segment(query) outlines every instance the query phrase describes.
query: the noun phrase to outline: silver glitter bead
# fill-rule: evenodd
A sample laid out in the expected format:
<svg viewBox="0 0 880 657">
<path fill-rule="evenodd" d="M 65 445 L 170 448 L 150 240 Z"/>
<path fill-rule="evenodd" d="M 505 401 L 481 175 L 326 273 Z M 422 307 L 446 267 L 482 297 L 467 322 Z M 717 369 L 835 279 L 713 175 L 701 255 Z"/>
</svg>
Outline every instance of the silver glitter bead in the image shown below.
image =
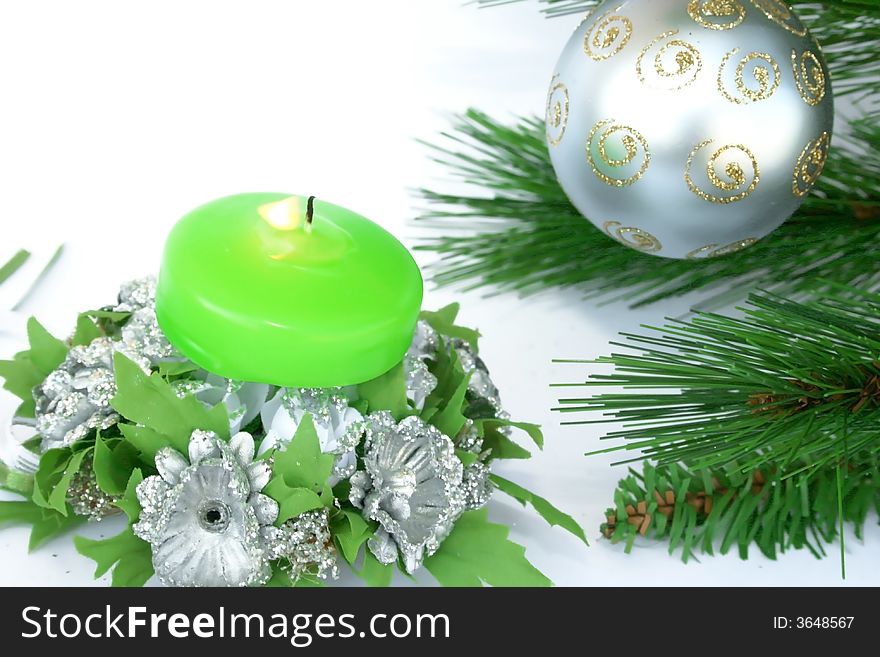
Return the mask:
<svg viewBox="0 0 880 657">
<path fill-rule="evenodd" d="M 271 558 L 285 561 L 284 567 L 294 580 L 306 574 L 316 576 L 321 579 L 338 578 L 337 554 L 329 528 L 329 509 L 324 508 L 303 513 L 286 522 L 280 527 L 268 527 L 263 531 L 270 549 Z"/>
<path fill-rule="evenodd" d="M 189 444 L 189 460 L 171 448 L 161 449 L 155 458 L 159 475 L 146 478 L 137 488 L 137 496 L 142 508 L 139 522 L 132 527 L 136 535 L 151 544 L 155 572 L 162 583 L 172 586 L 246 586 L 263 584 L 271 577 L 270 556 L 262 531 L 274 522 L 278 514 L 278 503 L 260 492 L 267 481 L 271 466 L 264 461 L 253 462 L 254 444 L 250 434 L 238 433 L 227 444 L 211 432 L 194 431 Z"/>
<path fill-rule="evenodd" d="M 390 413 L 383 411 L 368 416 L 363 460 L 365 469 L 351 477 L 350 502 L 361 509 L 365 517 L 379 522 L 381 529 L 395 540 L 408 573 L 419 568 L 425 556 L 433 554 L 451 530 L 454 522 L 466 508 L 466 492 L 463 486 L 463 465 L 456 456 L 452 441 L 432 426 L 415 417 L 408 417 L 397 424 Z M 372 543 L 371 550 L 379 559 L 389 559 L 387 543 L 379 533 Z"/>
<path fill-rule="evenodd" d="M 91 459 L 84 459 L 78 471 L 73 477 L 67 491 L 67 500 L 75 515 L 86 517 L 91 521 L 99 521 L 118 510 L 115 506 L 117 498 L 106 494 L 97 485 Z"/>
</svg>

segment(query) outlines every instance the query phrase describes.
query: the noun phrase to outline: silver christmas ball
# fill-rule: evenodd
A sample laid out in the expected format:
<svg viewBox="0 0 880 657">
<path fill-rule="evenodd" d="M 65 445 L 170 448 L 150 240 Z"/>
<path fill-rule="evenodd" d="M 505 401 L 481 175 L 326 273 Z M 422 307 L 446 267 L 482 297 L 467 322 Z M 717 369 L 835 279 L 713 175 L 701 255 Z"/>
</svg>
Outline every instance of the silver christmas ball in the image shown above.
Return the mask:
<svg viewBox="0 0 880 657">
<path fill-rule="evenodd" d="M 834 112 L 829 73 L 819 45 L 783 0 L 615 0 L 602 3 L 582 21 L 562 52 L 548 95 L 546 123 L 548 147 L 558 180 L 576 208 L 611 237 L 639 251 L 665 257 L 700 259 L 724 255 L 748 247 L 777 228 L 798 208 L 822 171 L 830 144 Z"/>
</svg>

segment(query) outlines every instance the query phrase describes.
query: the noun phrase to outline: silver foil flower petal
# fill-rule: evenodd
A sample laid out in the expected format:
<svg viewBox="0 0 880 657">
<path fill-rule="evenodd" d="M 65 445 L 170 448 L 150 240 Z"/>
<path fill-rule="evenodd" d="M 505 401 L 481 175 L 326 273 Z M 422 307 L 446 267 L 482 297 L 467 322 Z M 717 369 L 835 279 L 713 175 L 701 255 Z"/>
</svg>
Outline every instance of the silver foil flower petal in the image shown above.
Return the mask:
<svg viewBox="0 0 880 657">
<path fill-rule="evenodd" d="M 415 417 L 409 417 L 397 424 L 390 413 L 384 411 L 370 415 L 364 449 L 364 471 L 356 473 L 351 480 L 350 501 L 361 509 L 366 518 L 378 521 L 382 529 L 395 540 L 408 572 L 413 572 L 420 566 L 424 557 L 434 553 L 466 507 L 466 493 L 463 483 L 463 465 L 456 455 L 452 441 L 432 426 Z M 380 535 L 374 542 L 376 557 L 387 558 L 387 548 Z"/>
<path fill-rule="evenodd" d="M 243 436 L 236 437 L 235 447 L 219 439 L 212 432 L 194 431 L 187 451 L 194 457 L 187 463 L 184 456 L 167 448 L 157 454 L 157 467 L 163 475 L 148 477 L 138 486 L 136 492 L 142 508 L 140 519 L 132 528 L 136 535 L 151 544 L 155 572 L 160 581 L 170 586 L 247 586 L 265 583 L 272 574 L 262 531 L 277 517 L 277 502 L 260 493 L 261 486 L 254 486 L 248 472 L 249 463 L 239 459 L 248 440 Z M 182 460 L 187 465 L 181 470 L 177 469 Z"/>
</svg>

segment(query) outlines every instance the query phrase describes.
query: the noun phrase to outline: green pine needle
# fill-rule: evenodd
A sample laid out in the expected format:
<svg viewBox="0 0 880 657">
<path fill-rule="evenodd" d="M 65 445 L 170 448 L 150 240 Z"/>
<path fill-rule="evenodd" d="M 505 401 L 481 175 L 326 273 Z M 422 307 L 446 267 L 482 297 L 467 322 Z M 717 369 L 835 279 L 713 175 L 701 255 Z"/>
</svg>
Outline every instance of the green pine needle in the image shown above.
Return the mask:
<svg viewBox="0 0 880 657">
<path fill-rule="evenodd" d="M 843 289 L 810 303 L 800 303 L 768 294 L 752 295 L 743 318 L 701 312 L 688 321 L 675 321 L 642 335 L 625 335 L 629 342 L 615 344 L 637 350 L 612 354 L 595 361 L 615 366 L 611 374 L 593 374 L 587 382 L 561 385 L 622 387 L 621 392 L 560 400 L 559 412 L 602 414 L 600 418 L 574 420 L 565 424 L 585 424 L 618 421 L 624 426 L 607 434 L 606 438 L 627 440 L 602 451 L 635 450 L 666 465 L 684 461 L 696 467 L 720 467 L 736 461 L 744 473 L 775 463 L 790 476 L 803 472 L 808 475 L 846 461 L 850 454 L 880 455 L 880 320 L 880 295 Z"/>
<path fill-rule="evenodd" d="M 679 551 L 685 562 L 699 554 L 725 554 L 734 548 L 744 560 L 753 546 L 768 558 L 775 559 L 788 549 L 807 549 L 818 558 L 826 556 L 825 546 L 840 538 L 843 568 L 843 528 L 848 522 L 860 539 L 869 513 L 880 509 L 880 473 L 876 457 L 850 465 L 850 472 L 844 478 L 838 466 L 823 469 L 813 478 L 785 478 L 774 466 L 745 474 L 734 468 L 695 471 L 678 464 L 656 467 L 647 462 L 641 471 L 632 470 L 619 484 L 614 496 L 614 507 L 607 511 L 607 521 L 601 528 L 603 535 L 616 543 L 624 542 L 628 553 L 639 534 L 652 539 L 668 541 L 670 554 Z"/>
<path fill-rule="evenodd" d="M 880 42 L 880 3 L 837 0 L 832 2 L 793 3 L 822 43 L 831 69 L 835 96 L 852 95 L 862 114 L 848 121 L 848 129 L 836 135 L 822 179 L 798 212 L 775 233 L 741 253 L 701 262 L 668 260 L 635 252 L 613 241 L 592 226 L 573 207 L 558 184 L 545 146 L 543 121 L 524 117 L 511 126 L 473 109 L 458 118 L 439 144 L 428 144 L 435 159 L 471 188 L 452 194 L 422 188 L 419 193 L 428 205 L 418 220 L 427 230 L 419 247 L 441 256 L 432 273 L 436 284 L 531 293 L 552 287 L 577 287 L 604 300 L 625 299 L 638 306 L 697 290 L 718 292 L 719 287 L 747 290 L 756 286 L 802 294 L 828 290 L 831 282 L 859 285 L 874 290 L 880 282 L 880 261 L 872 255 L 880 234 L 880 113 L 876 110 L 880 61 L 871 45 Z M 577 3 L 582 11 L 592 2 L 571 3 L 563 0 L 547 8 L 561 10 Z"/>
</svg>

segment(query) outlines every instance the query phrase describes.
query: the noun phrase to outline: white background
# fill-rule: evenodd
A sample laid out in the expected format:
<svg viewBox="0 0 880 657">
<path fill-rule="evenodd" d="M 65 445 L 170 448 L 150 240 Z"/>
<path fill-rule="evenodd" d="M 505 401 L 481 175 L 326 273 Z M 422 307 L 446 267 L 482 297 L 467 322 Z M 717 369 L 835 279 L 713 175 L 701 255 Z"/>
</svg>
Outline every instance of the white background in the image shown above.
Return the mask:
<svg viewBox="0 0 880 657">
<path fill-rule="evenodd" d="M 351 208 L 377 221 L 412 247 L 419 232 L 409 221 L 418 211 L 410 189 L 447 184 L 416 138 L 433 139 L 453 114 L 473 106 L 503 118 L 540 112 L 556 58 L 579 17 L 543 20 L 532 3 L 482 11 L 455 0 L 333 0 L 198 0 L 102 1 L 32 0 L 0 4 L 0 261 L 19 246 L 43 250 L 65 242 L 63 259 L 23 307 L 60 335 L 68 333 L 78 310 L 112 302 L 119 282 L 156 271 L 164 237 L 176 219 L 206 200 L 241 191 L 269 190 L 313 194 Z M 560 427 L 550 383 L 585 379 L 588 367 L 551 364 L 553 358 L 590 358 L 606 353 L 617 332 L 686 312 L 690 300 L 681 299 L 634 312 L 621 305 L 599 306 L 571 292 L 549 292 L 533 298 L 427 290 L 426 309 L 461 300 L 463 322 L 483 331 L 482 352 L 514 417 L 544 424 L 547 448 L 532 461 L 502 465 L 499 470 L 569 511 L 587 530 L 591 548 L 498 496 L 489 507 L 492 518 L 512 525 L 512 538 L 526 546 L 529 558 L 559 585 L 842 585 L 835 546 L 823 562 L 804 551 L 788 553 L 774 563 L 753 552 L 748 562 L 733 554 L 684 565 L 660 543 L 641 543 L 630 556 L 598 536 L 598 528 L 623 469 L 610 467 L 611 458 L 582 456 L 597 447 L 601 428 Z M 0 530 L 0 585 L 90 585 L 93 563 L 75 553 L 68 535 L 27 555 L 25 528 Z M 880 530 L 871 516 L 864 545 L 847 537 L 848 585 L 880 584 Z M 8 357 L 22 343 L 13 336 L 24 320 L 4 320 L 0 356 Z M 116 534 L 120 527 L 109 521 L 85 529 L 92 536 Z M 15 402 L 5 391 L 0 398 L 0 413 L 7 418 Z"/>
</svg>

